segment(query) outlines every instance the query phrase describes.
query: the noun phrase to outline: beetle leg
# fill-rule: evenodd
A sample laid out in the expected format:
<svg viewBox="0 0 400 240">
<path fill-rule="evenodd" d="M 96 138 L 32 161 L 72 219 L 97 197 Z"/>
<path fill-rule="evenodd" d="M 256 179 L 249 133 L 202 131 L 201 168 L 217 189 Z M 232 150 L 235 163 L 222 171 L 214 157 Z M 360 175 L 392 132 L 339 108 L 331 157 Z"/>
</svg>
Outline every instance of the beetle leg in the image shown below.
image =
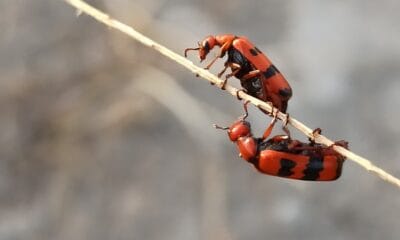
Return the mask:
<svg viewBox="0 0 400 240">
<path fill-rule="evenodd" d="M 262 139 L 263 140 L 267 139 L 271 133 L 274 126 L 277 120 L 277 114 L 279 112 L 276 112 L 276 113 L 273 117 L 273 118 L 270 123 L 266 130 L 265 130 L 263 134 Z"/>
<path fill-rule="evenodd" d="M 283 126 L 282 128 L 285 133 L 286 133 L 290 140 L 291 138 L 290 132 L 287 126 L 289 121 L 289 114 L 286 114 L 285 120 L 283 122 Z"/>
<path fill-rule="evenodd" d="M 238 68 L 236 69 L 229 74 L 226 75 L 225 78 L 224 82 L 221 88 L 224 89 L 225 86 L 229 78 L 230 78 L 236 74 L 236 73 L 240 71 L 240 68 Z"/>
<path fill-rule="evenodd" d="M 222 45 L 220 49 L 220 52 L 219 56 L 222 57 L 225 55 L 226 51 L 228 51 L 228 49 L 232 46 L 233 40 L 233 39 L 229 41 L 227 41 Z"/>
<path fill-rule="evenodd" d="M 320 134 L 321 134 L 322 131 L 321 128 L 318 128 L 314 129 L 312 133 L 313 135 Z"/>
<path fill-rule="evenodd" d="M 215 62 L 218 58 L 222 58 L 225 54 L 227 50 L 231 47 L 232 43 L 232 41 L 226 43 L 221 46 L 219 54 L 205 67 L 206 70 L 210 69 L 210 68 Z"/>
<path fill-rule="evenodd" d="M 225 71 L 226 71 L 228 67 L 227 62 L 223 65 L 225 66 L 223 70 L 219 73 L 217 74 L 218 78 L 222 78 L 221 77 Z M 211 85 L 214 85 L 214 83 L 210 82 Z M 224 86 L 226 84 L 224 81 Z"/>
<path fill-rule="evenodd" d="M 230 67 L 232 72 L 231 73 L 226 75 L 226 78 L 229 78 L 233 76 L 238 72 L 241 70 L 241 65 L 237 64 L 238 63 L 227 62 L 227 66 Z"/>
<path fill-rule="evenodd" d="M 333 149 L 334 146 L 338 146 L 342 147 L 346 149 L 348 149 L 348 142 L 344 140 L 339 140 L 341 141 L 336 141 L 332 144 L 325 148 L 323 148 L 323 154 L 328 155 L 332 155 L 341 156 L 339 157 L 343 160 L 345 160 L 345 157 L 340 154 Z"/>
<path fill-rule="evenodd" d="M 340 141 L 335 141 L 333 145 L 339 146 L 342 147 L 346 149 L 348 149 L 348 145 L 349 143 L 347 141 L 343 140 L 338 140 Z"/>
<path fill-rule="evenodd" d="M 337 146 L 344 147 L 342 148 L 348 149 L 348 142 L 344 140 L 338 140 L 340 141 L 335 141 L 334 143 L 327 147 L 327 149 L 332 150 L 333 150 L 333 146 Z"/>
<path fill-rule="evenodd" d="M 324 149 L 320 146 L 294 146 L 292 147 L 288 146 L 289 150 L 294 151 L 305 151 L 303 150 L 318 152 L 322 152 L 320 151 Z"/>
<path fill-rule="evenodd" d="M 304 144 L 301 142 L 297 140 L 291 140 L 288 145 L 289 146 L 287 146 L 289 150 L 293 151 L 300 150 L 304 150 L 303 147 L 304 149 Z"/>
<path fill-rule="evenodd" d="M 239 95 L 240 92 L 242 92 L 246 93 L 245 89 L 240 89 L 236 91 L 236 96 L 238 100 L 242 100 L 242 99 Z"/>
<path fill-rule="evenodd" d="M 322 131 L 321 128 L 317 128 L 313 130 L 312 133 L 312 137 L 309 137 L 309 141 L 313 144 L 315 144 L 315 139 L 317 135 L 321 134 Z"/>
<path fill-rule="evenodd" d="M 243 80 L 245 81 L 246 80 L 250 79 L 254 77 L 259 76 L 261 75 L 261 71 L 259 70 L 253 70 L 243 76 L 242 79 Z"/>
<path fill-rule="evenodd" d="M 217 74 L 218 78 L 222 78 L 221 77 L 223 74 L 227 69 L 229 67 L 228 62 L 225 62 L 224 67 L 224 68 L 221 72 Z M 224 82 L 223 84 L 223 88 L 225 86 L 226 82 Z M 211 83 L 211 85 L 214 85 L 214 83 Z"/>
<path fill-rule="evenodd" d="M 245 114 L 241 116 L 241 120 L 245 120 L 248 116 L 249 115 L 248 112 L 248 103 L 249 105 L 250 101 L 245 101 L 245 103 L 243 105 L 244 110 Z"/>
<path fill-rule="evenodd" d="M 271 102 L 267 102 L 271 105 L 271 113 L 270 111 L 269 116 L 277 118 L 277 113 L 278 115 L 279 110 L 273 106 Z"/>
<path fill-rule="evenodd" d="M 203 69 L 207 70 L 211 69 L 210 68 L 215 62 L 219 57 L 218 55 Z"/>
<path fill-rule="evenodd" d="M 232 72 L 226 75 L 225 74 L 225 79 L 221 86 L 221 89 L 225 90 L 225 86 L 229 78 L 235 75 L 241 70 L 241 66 L 240 65 L 235 63 L 227 62 L 227 66 L 231 68 L 232 70 Z"/>
<path fill-rule="evenodd" d="M 218 78 L 222 78 L 221 77 L 225 72 L 229 66 L 228 67 L 228 62 L 225 62 L 224 67 L 224 68 L 221 72 L 217 74 Z"/>
</svg>

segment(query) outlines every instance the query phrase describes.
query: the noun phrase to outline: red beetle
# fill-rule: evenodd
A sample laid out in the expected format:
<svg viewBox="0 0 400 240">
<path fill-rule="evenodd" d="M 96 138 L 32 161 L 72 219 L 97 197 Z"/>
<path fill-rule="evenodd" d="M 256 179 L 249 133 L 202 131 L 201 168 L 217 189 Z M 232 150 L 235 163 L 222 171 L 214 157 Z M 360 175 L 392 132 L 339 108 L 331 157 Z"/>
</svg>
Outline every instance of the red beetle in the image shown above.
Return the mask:
<svg viewBox="0 0 400 240">
<path fill-rule="evenodd" d="M 304 143 L 300 141 L 291 139 L 286 135 L 278 135 L 266 140 L 270 134 L 277 118 L 273 119 L 261 138 L 256 138 L 252 135 L 251 126 L 249 122 L 245 120 L 248 114 L 246 110 L 246 114 L 228 128 L 215 127 L 228 130 L 228 135 L 231 141 L 235 142 L 240 153 L 239 156 L 254 165 L 256 169 L 262 173 L 291 179 L 317 181 L 330 181 L 338 179 L 341 175 L 342 168 L 345 158 L 341 155 L 333 150 L 332 146 L 328 147 L 310 141 L 310 143 Z M 348 143 L 342 140 L 334 143 L 337 145 L 348 148 Z"/>
<path fill-rule="evenodd" d="M 187 56 L 187 52 L 191 50 L 198 50 L 200 61 L 204 60 L 208 54 L 215 46 L 219 46 L 220 50 L 217 56 L 207 65 L 205 69 L 209 69 L 218 58 L 223 58 L 227 52 L 229 57 L 225 63 L 225 67 L 218 75 L 220 78 L 229 66 L 232 72 L 226 75 L 225 81 L 222 87 L 223 89 L 229 77 L 234 76 L 240 80 L 242 86 L 248 94 L 266 102 L 271 102 L 274 107 L 278 108 L 281 112 L 286 113 L 288 102 L 292 95 L 292 90 L 286 79 L 267 57 L 244 36 L 236 36 L 232 34 L 221 34 L 223 35 L 210 36 L 206 37 L 203 41 L 199 42 L 197 48 L 189 48 L 185 49 L 185 57 Z"/>
</svg>

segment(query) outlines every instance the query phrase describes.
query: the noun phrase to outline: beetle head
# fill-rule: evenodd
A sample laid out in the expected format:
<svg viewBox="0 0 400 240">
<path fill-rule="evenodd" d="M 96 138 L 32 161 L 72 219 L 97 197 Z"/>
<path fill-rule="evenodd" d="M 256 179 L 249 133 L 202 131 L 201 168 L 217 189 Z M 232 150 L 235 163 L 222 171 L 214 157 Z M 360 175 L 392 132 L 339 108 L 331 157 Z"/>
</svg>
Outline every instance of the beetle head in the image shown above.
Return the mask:
<svg viewBox="0 0 400 240">
<path fill-rule="evenodd" d="M 241 137 L 250 136 L 251 134 L 251 126 L 249 122 L 244 120 L 238 120 L 229 127 L 228 131 L 228 135 L 231 141 L 235 142 Z"/>
<path fill-rule="evenodd" d="M 200 62 L 202 62 L 206 57 L 210 51 L 215 45 L 216 44 L 216 40 L 214 36 L 207 36 L 203 41 L 199 42 L 198 43 L 198 47 L 196 48 L 189 48 L 185 49 L 185 57 L 187 57 L 187 52 L 193 50 L 198 50 L 199 54 Z"/>
</svg>

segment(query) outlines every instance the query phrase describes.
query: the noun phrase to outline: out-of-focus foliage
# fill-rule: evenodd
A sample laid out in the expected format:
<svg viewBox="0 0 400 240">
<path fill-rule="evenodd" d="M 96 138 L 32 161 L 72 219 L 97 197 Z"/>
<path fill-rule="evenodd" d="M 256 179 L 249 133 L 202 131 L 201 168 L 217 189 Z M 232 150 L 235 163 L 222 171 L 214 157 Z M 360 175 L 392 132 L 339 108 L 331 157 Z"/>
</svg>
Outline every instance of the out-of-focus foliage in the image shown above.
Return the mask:
<svg viewBox="0 0 400 240">
<path fill-rule="evenodd" d="M 332 183 L 314 183 L 288 180 L 261 175 L 239 158 L 234 145 L 229 142 L 226 133 L 212 129 L 212 122 L 227 125 L 243 112 L 238 101 L 197 78 L 183 68 L 121 34 L 104 26 L 84 14 L 77 18 L 73 9 L 62 1 L 41 0 L 37 1 L 3 0 L 0 7 L 0 239 L 273 239 L 277 240 L 300 239 L 399 239 L 400 196 L 398 190 L 349 161 L 345 165 L 342 178 Z M 387 0 L 372 2 L 357 0 L 344 1 L 294 0 L 245 1 L 121 0 L 97 0 L 90 3 L 178 52 L 194 45 L 206 35 L 229 32 L 247 36 L 270 57 L 291 83 L 294 93 L 288 109 L 291 114 L 311 127 L 321 127 L 329 138 L 348 140 L 353 151 L 372 159 L 377 165 L 400 177 L 400 131 L 397 123 L 400 116 L 400 24 L 400 2 Z M 252 107 L 250 119 L 260 135 L 270 119 Z M 222 66 L 221 62 L 211 70 L 215 72 Z M 294 132 L 295 137 L 305 138 Z M 189 57 L 197 62 L 195 55 Z"/>
</svg>

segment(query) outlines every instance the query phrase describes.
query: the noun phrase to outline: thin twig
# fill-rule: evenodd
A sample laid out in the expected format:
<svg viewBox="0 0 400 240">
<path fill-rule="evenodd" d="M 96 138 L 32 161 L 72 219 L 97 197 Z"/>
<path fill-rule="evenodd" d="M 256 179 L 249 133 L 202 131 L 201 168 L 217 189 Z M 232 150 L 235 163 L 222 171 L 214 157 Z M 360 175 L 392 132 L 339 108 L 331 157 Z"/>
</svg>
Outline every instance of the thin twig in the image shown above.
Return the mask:
<svg viewBox="0 0 400 240">
<path fill-rule="evenodd" d="M 193 64 L 193 63 L 182 56 L 155 42 L 147 37 L 138 32 L 131 27 L 112 18 L 108 15 L 80 0 L 63 0 L 76 8 L 79 13 L 82 12 L 89 15 L 108 26 L 116 29 L 130 36 L 141 43 L 155 50 L 181 65 L 206 80 L 218 86 L 222 86 L 223 81 L 211 73 Z M 333 146 L 334 150 L 363 167 L 368 171 L 374 173 L 384 180 L 400 188 L 400 179 L 397 178 L 371 163 L 370 161 L 340 146 Z M 322 135 L 317 134 L 314 136 L 311 129 L 292 117 L 289 117 L 288 123 L 316 142 L 329 146 L 333 144 L 331 140 Z M 229 85 L 226 85 L 225 90 L 234 96 L 238 96 L 243 99 L 268 112 L 272 111 L 271 105 L 253 97 Z M 282 120 L 286 120 L 286 115 L 278 111 L 278 118 Z"/>
</svg>

